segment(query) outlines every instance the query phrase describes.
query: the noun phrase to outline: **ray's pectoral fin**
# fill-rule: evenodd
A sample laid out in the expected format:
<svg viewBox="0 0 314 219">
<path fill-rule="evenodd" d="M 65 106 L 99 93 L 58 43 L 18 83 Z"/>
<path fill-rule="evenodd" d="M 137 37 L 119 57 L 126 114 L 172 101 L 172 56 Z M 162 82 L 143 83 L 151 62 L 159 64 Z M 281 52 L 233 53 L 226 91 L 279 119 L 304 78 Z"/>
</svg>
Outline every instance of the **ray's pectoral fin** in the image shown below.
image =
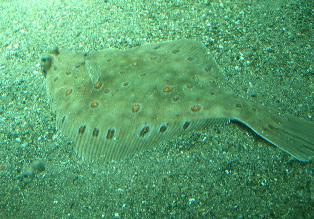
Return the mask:
<svg viewBox="0 0 314 219">
<path fill-rule="evenodd" d="M 262 138 L 278 147 L 283 150 L 287 152 L 297 159 L 301 161 L 308 161 L 313 160 L 314 156 L 314 123 L 303 119 L 290 116 L 286 116 L 282 118 L 274 115 L 269 112 L 265 108 L 260 108 L 254 112 L 255 115 L 253 116 L 249 113 L 245 115 L 240 115 L 240 118 L 235 118 L 235 120 L 247 126 L 251 129 Z"/>
</svg>

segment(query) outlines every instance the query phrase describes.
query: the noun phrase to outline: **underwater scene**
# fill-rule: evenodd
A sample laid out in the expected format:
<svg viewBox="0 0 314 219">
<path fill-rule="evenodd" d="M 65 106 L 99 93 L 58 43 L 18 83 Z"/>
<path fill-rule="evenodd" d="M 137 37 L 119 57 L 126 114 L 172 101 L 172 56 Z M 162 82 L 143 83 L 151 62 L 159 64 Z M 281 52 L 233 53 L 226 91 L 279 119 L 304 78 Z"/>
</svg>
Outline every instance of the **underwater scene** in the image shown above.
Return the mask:
<svg viewBox="0 0 314 219">
<path fill-rule="evenodd" d="M 230 218 L 279 218 L 298 219 L 314 218 L 314 187 L 313 180 L 314 138 L 314 24 L 314 0 L 155 0 L 42 0 L 0 0 L 0 218 L 207 218 L 211 219 Z"/>
</svg>

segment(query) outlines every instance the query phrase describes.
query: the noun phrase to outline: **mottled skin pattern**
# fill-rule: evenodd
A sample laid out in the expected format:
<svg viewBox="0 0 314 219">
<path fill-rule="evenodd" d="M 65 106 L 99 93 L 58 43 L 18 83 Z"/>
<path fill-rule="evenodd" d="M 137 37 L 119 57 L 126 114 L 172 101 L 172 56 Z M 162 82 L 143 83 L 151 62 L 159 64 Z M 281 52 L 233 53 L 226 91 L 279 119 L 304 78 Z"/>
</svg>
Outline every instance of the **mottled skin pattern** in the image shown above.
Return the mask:
<svg viewBox="0 0 314 219">
<path fill-rule="evenodd" d="M 239 122 L 245 124 L 261 137 L 302 161 L 307 161 L 313 158 L 314 150 L 314 124 L 297 118 L 281 118 L 276 115 L 276 111 L 252 104 L 236 96 L 228 89 L 219 87 L 219 81 L 223 79 L 214 60 L 200 43 L 190 40 L 178 40 L 123 50 L 113 49 L 107 49 L 92 53 L 60 53 L 56 49 L 52 55 L 42 57 L 42 69 L 47 82 L 47 89 L 53 108 L 57 115 L 57 128 L 75 141 L 75 150 L 85 159 L 103 162 L 113 159 L 119 159 L 133 154 L 143 149 L 158 143 L 162 140 L 167 140 L 185 132 L 189 132 L 216 124 L 226 124 L 230 122 Z"/>
</svg>

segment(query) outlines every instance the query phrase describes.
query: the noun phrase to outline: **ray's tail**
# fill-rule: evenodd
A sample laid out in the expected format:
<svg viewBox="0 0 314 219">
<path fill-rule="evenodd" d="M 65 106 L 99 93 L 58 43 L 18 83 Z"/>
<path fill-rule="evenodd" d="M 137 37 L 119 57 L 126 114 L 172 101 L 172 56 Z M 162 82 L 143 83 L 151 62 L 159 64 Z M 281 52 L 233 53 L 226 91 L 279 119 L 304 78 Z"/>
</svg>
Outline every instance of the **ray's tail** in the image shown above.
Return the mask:
<svg viewBox="0 0 314 219">
<path fill-rule="evenodd" d="M 314 123 L 300 118 L 290 116 L 280 117 L 272 114 L 266 109 L 262 107 L 256 108 L 250 108 L 252 109 L 242 113 L 232 120 L 242 123 L 254 131 L 258 135 L 267 141 L 292 155 L 297 159 L 301 161 L 309 161 L 314 159 Z"/>
</svg>

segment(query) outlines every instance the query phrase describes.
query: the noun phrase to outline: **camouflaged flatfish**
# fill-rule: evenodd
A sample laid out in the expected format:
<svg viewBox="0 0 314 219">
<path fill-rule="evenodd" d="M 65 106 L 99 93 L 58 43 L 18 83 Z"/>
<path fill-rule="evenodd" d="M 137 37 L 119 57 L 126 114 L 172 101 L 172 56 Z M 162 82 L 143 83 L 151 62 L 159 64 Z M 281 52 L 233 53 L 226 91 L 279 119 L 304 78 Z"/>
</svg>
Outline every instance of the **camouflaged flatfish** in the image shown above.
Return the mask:
<svg viewBox="0 0 314 219">
<path fill-rule="evenodd" d="M 157 144 L 163 140 L 168 140 L 184 133 L 208 127 L 214 124 L 227 124 L 231 122 L 241 123 L 253 130 L 259 136 L 302 161 L 307 161 L 312 159 L 314 155 L 314 126 L 312 122 L 290 116 L 280 117 L 273 110 L 249 102 L 238 97 L 229 90 L 220 88 L 217 82 L 223 79 L 213 58 L 200 43 L 190 40 L 178 40 L 122 50 L 116 49 L 105 49 L 101 51 L 91 53 L 57 52 L 43 57 L 41 61 L 42 71 L 46 78 L 48 94 L 54 111 L 57 117 L 57 128 L 65 135 L 71 138 L 75 143 L 75 150 L 85 159 L 103 162 L 114 159 L 118 159 L 135 154 L 139 151 Z"/>
</svg>

